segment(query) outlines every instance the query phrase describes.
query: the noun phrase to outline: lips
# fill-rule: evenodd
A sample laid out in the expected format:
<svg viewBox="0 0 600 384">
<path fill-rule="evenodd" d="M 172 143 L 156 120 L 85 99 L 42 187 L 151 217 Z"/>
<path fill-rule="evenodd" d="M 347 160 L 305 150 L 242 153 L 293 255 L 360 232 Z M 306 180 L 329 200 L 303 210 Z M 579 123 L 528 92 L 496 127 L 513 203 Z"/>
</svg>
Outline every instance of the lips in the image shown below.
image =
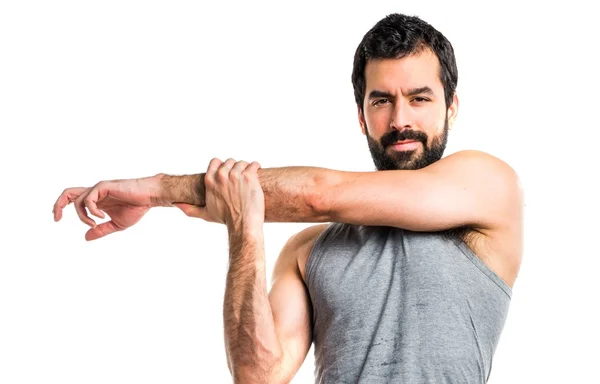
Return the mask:
<svg viewBox="0 0 600 384">
<path fill-rule="evenodd" d="M 389 146 L 392 147 L 396 145 L 402 145 L 411 143 L 415 143 L 419 141 L 415 140 L 404 140 L 402 141 L 397 141 L 390 144 Z"/>
<path fill-rule="evenodd" d="M 411 142 L 422 143 L 424 146 L 427 141 L 427 135 L 420 131 L 416 131 L 409 129 L 407 129 L 401 132 L 394 130 L 382 136 L 380 142 L 383 147 L 389 147 L 395 145 L 410 144 Z"/>
</svg>

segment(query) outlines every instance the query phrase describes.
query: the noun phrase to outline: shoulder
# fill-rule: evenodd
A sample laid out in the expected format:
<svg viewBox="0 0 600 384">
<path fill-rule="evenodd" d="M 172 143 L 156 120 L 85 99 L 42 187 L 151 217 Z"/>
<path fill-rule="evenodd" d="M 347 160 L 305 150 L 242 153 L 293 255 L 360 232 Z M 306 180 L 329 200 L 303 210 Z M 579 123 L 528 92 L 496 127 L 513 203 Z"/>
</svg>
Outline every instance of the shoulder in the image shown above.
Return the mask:
<svg viewBox="0 0 600 384">
<path fill-rule="evenodd" d="M 449 155 L 428 167 L 423 168 L 423 172 L 430 172 L 441 178 L 452 178 L 456 187 L 476 191 L 486 205 L 495 207 L 491 211 L 501 214 L 498 216 L 514 219 L 515 215 L 520 217 L 520 212 L 523 208 L 524 194 L 523 186 L 516 170 L 503 160 L 486 152 L 475 150 L 464 150 Z"/>
<path fill-rule="evenodd" d="M 459 184 L 464 188 L 479 189 L 482 201 L 486 208 L 481 208 L 495 225 L 474 230 L 469 230 L 463 240 L 486 264 L 512 287 L 517 276 L 521 262 L 523 240 L 524 190 L 516 170 L 504 161 L 488 153 L 472 150 L 455 152 L 440 160 L 436 172 L 451 172 L 456 179 L 466 180 Z"/>
<path fill-rule="evenodd" d="M 473 150 L 463 150 L 451 154 L 423 169 L 438 170 L 448 170 L 460 173 L 467 171 L 473 172 L 478 175 L 487 175 L 490 179 L 495 178 L 500 178 L 506 181 L 512 181 L 515 185 L 520 186 L 519 177 L 515 169 L 506 162 L 499 158 L 483 151 Z"/>
</svg>

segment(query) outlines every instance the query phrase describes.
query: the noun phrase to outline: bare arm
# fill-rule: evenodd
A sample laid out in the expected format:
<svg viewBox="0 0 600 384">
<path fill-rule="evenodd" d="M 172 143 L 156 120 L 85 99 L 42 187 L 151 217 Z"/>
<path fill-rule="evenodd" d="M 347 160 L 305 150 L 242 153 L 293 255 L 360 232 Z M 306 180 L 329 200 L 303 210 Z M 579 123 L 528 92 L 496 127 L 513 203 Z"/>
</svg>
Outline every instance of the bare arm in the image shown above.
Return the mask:
<svg viewBox="0 0 600 384">
<path fill-rule="evenodd" d="M 410 171 L 347 172 L 315 167 L 290 167 L 263 169 L 259 170 L 260 182 L 265 194 L 265 220 L 273 222 L 325 222 L 336 221 L 364 225 L 380 225 L 393 226 L 416 231 L 434 231 L 466 226 L 486 231 L 513 224 L 520 219 L 522 204 L 522 195 L 517 175 L 507 164 L 489 155 L 474 151 L 464 151 L 449 156 L 423 169 Z M 166 201 L 203 205 L 203 183 L 202 174 L 177 177 L 160 175 Z"/>
<path fill-rule="evenodd" d="M 522 193 L 519 180 L 514 170 L 501 160 L 481 152 L 471 151 L 463 151 L 449 156 L 425 168 L 414 171 L 356 172 L 337 172 L 329 178 L 328 186 L 315 205 L 318 211 L 331 220 L 364 225 L 376 225 L 393 226 L 416 231 L 439 231 L 452 228 L 469 227 L 484 233 L 517 225 L 521 218 L 522 208 Z"/>
<path fill-rule="evenodd" d="M 263 236 L 262 230 L 253 232 L 234 229 L 229 235 L 230 247 L 229 268 L 227 276 L 223 308 L 225 343 L 228 365 L 236 383 L 269 383 L 282 359 L 282 349 L 275 331 L 273 315 L 268 299 L 266 284 Z"/>
<path fill-rule="evenodd" d="M 326 177 L 332 173 L 330 169 L 316 167 L 299 167 L 261 168 L 258 173 L 260 182 L 265 196 L 265 222 L 322 222 L 327 221 L 324 217 L 316 212 L 312 204 Z M 201 207 L 205 206 L 205 172 L 200 174 L 176 176 L 161 174 L 155 176 L 160 184 L 161 196 L 156 198 L 157 205 L 170 205 L 174 203 L 184 203 L 196 205 Z"/>
<path fill-rule="evenodd" d="M 291 238 L 283 248 L 273 270 L 271 292 L 267 295 L 266 286 L 264 252 L 262 233 L 257 232 L 230 236 L 230 267 L 228 272 L 224 304 L 225 341 L 228 365 L 236 383 L 288 383 L 294 376 L 305 359 L 312 341 L 311 328 L 311 307 L 309 298 L 299 270 L 297 261 L 301 254 L 308 253 L 315 237 L 313 229 L 309 228 Z"/>
<path fill-rule="evenodd" d="M 298 284 L 297 264 L 293 262 L 300 247 L 297 240 L 289 241 L 283 251 L 274 270 L 274 285 L 271 296 L 267 295 L 263 231 L 264 217 L 264 196 L 258 178 L 258 163 L 235 162 L 231 161 L 210 166 L 206 178 L 206 214 L 217 221 L 226 224 L 229 236 L 230 254 L 223 309 L 226 349 L 228 366 L 236 383 L 283 383 L 291 379 L 306 355 L 310 344 L 307 316 L 308 301 L 302 284 Z"/>
<path fill-rule="evenodd" d="M 517 175 L 507 164 L 492 156 L 477 151 L 462 151 L 446 157 L 423 169 L 408 171 L 347 172 L 315 167 L 291 167 L 260 169 L 258 173 L 259 182 L 264 193 L 265 210 L 263 219 L 268 222 L 342 222 L 364 225 L 384 225 L 419 231 L 434 231 L 460 227 L 467 227 L 485 234 L 499 229 L 514 228 L 518 238 L 523 205 L 522 192 Z M 73 202 L 80 220 L 92 227 L 86 234 L 86 240 L 93 240 L 134 225 L 151 207 L 176 205 L 188 215 L 211 221 L 216 221 L 206 213 L 206 174 L 181 176 L 159 175 L 140 179 L 103 181 L 90 188 L 68 188 L 57 199 L 53 210 L 55 221 L 60 220 L 63 207 Z M 111 221 L 96 225 L 86 211 L 86 207 L 95 216 L 104 218 L 103 210 L 110 215 Z M 219 167 L 220 161 L 214 159 L 208 167 Z"/>
</svg>

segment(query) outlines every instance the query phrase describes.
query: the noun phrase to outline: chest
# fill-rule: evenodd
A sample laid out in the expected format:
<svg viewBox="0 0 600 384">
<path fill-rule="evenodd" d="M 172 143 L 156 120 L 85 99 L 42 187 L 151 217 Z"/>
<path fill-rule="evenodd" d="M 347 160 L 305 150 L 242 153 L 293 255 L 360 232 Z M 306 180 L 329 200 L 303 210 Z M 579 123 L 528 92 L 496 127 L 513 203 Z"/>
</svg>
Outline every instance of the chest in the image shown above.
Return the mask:
<svg viewBox="0 0 600 384">
<path fill-rule="evenodd" d="M 468 269 L 473 267 L 454 244 L 436 236 L 421 235 L 415 239 L 398 234 L 382 232 L 364 234 L 353 239 L 345 238 L 340 241 L 331 242 L 309 257 L 307 270 L 308 286 L 315 310 L 337 316 L 354 315 L 358 313 L 367 313 L 383 307 L 393 307 L 392 313 L 410 312 L 416 310 L 420 312 L 439 310 L 469 294 L 469 288 L 465 286 L 465 279 L 468 275 Z"/>
</svg>

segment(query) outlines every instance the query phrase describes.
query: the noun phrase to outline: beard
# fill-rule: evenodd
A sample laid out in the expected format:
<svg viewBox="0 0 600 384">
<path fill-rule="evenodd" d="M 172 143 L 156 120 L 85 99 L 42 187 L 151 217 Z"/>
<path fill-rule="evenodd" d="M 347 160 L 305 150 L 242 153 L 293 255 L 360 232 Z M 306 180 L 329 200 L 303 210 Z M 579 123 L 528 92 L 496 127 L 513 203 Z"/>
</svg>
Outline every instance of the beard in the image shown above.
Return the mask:
<svg viewBox="0 0 600 384">
<path fill-rule="evenodd" d="M 372 138 L 368 133 L 368 126 L 366 135 L 370 152 L 377 170 L 414 170 L 423 168 L 441 159 L 446 146 L 448 133 L 448 120 L 446 116 L 442 133 L 431 140 L 431 146 L 427 145 L 428 139 L 428 135 L 421 131 L 414 131 L 408 128 L 402 132 L 395 130 L 382 136 L 379 142 Z M 419 154 L 418 149 L 406 151 L 388 151 L 388 147 L 399 141 L 414 140 L 422 143 L 423 151 Z"/>
</svg>

